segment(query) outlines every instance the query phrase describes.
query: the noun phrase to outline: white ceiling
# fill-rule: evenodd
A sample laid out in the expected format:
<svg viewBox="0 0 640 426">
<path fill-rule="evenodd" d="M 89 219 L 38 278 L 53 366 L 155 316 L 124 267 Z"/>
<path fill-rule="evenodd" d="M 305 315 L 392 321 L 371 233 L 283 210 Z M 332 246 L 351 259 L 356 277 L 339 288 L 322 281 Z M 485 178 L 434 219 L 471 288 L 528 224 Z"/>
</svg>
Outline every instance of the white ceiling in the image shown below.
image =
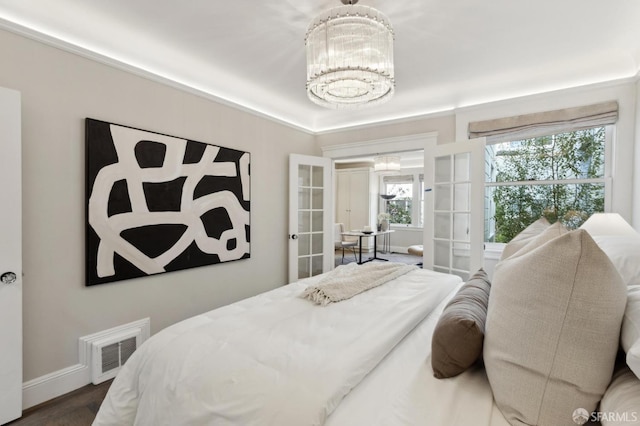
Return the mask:
<svg viewBox="0 0 640 426">
<path fill-rule="evenodd" d="M 304 38 L 308 23 L 320 12 L 342 4 L 337 0 L 187 0 L 0 0 L 0 26 L 102 60 L 108 58 L 121 66 L 166 80 L 251 111 L 311 132 L 319 132 L 440 112 L 491 101 L 636 76 L 640 61 L 640 0 L 456 0 L 361 0 L 360 4 L 377 8 L 389 17 L 395 29 L 396 94 L 387 104 L 356 110 L 329 110 L 311 103 L 306 96 Z"/>
</svg>

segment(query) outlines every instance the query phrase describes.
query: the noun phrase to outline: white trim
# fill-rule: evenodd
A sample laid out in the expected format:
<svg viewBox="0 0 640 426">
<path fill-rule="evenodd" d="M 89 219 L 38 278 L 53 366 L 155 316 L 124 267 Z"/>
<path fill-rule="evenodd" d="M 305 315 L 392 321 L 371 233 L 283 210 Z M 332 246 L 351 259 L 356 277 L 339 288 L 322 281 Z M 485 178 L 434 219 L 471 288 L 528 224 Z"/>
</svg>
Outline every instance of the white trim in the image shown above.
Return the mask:
<svg viewBox="0 0 640 426">
<path fill-rule="evenodd" d="M 495 243 L 485 242 L 484 257 L 485 260 L 499 260 L 506 245 L 505 243 Z"/>
<path fill-rule="evenodd" d="M 607 178 L 603 177 L 604 178 L 582 178 L 576 179 L 554 180 L 540 180 L 518 181 L 485 182 L 485 187 L 517 186 L 531 186 L 554 185 L 563 185 L 594 184 L 606 184 Z"/>
<path fill-rule="evenodd" d="M 80 364 L 71 366 L 23 383 L 22 402 L 22 410 L 27 409 L 72 391 L 91 383 L 91 379 L 88 365 Z"/>
<path fill-rule="evenodd" d="M 438 132 L 423 133 L 404 136 L 387 138 L 368 141 L 364 141 L 342 144 L 325 146 L 321 147 L 322 153 L 324 157 L 334 158 L 344 158 L 365 155 L 369 155 L 387 153 L 396 153 L 404 151 L 422 150 L 425 149 L 426 141 L 434 140 L 437 143 Z"/>
<path fill-rule="evenodd" d="M 90 368 L 91 360 L 91 342 L 122 331 L 130 330 L 135 328 L 140 330 L 143 343 L 150 335 L 150 318 L 143 319 L 99 332 L 80 338 L 79 351 L 79 363 L 25 382 L 22 386 L 22 410 L 27 409 L 85 386 L 92 381 Z"/>
</svg>

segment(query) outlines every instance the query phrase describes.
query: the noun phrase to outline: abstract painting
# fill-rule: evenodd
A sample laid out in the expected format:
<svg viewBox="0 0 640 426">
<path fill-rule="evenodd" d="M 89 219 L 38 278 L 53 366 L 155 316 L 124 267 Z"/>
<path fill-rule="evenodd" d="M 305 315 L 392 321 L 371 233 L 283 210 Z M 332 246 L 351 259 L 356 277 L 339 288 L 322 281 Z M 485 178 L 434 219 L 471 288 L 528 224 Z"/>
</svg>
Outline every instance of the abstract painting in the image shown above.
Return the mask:
<svg viewBox="0 0 640 426">
<path fill-rule="evenodd" d="M 94 285 L 231 261 L 250 257 L 250 153 L 196 141 L 180 138 L 87 118 L 86 124 L 87 210 L 86 250 L 86 285 Z"/>
</svg>

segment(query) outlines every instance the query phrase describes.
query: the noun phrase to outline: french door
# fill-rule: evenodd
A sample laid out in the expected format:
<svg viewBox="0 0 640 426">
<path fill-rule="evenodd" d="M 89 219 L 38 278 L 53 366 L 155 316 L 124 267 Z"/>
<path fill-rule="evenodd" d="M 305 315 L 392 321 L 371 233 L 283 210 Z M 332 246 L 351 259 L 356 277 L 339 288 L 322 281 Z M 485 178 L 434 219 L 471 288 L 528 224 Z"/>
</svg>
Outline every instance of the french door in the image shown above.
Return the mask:
<svg viewBox="0 0 640 426">
<path fill-rule="evenodd" d="M 289 282 L 293 282 L 303 278 L 314 276 L 333 269 L 334 259 L 333 226 L 333 207 L 332 160 L 328 158 L 291 154 L 289 162 Z"/>
<path fill-rule="evenodd" d="M 484 138 L 438 145 L 433 144 L 429 149 L 425 150 L 425 232 L 423 267 L 437 271 L 461 276 L 465 280 L 483 265 L 484 217 L 484 153 L 485 143 Z"/>
<path fill-rule="evenodd" d="M 12 90 L 0 88 L 0 198 L 2 205 L 0 217 L 0 424 L 4 424 L 21 416 L 22 410 L 22 252 L 21 219 L 22 215 L 21 200 L 21 104 L 20 93 Z"/>
</svg>

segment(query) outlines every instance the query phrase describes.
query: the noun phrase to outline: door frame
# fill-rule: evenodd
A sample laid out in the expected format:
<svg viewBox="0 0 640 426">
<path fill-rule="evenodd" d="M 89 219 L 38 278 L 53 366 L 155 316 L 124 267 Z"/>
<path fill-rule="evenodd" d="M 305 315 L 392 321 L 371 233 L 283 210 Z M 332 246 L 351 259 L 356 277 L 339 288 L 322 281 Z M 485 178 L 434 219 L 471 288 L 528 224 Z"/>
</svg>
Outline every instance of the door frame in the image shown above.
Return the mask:
<svg viewBox="0 0 640 426">
<path fill-rule="evenodd" d="M 363 156 L 372 156 L 380 154 L 387 154 L 411 151 L 424 150 L 425 153 L 437 145 L 438 136 L 438 132 L 428 132 L 405 136 L 395 137 L 333 145 L 321 147 L 324 156 L 333 160 Z M 425 234 L 427 227 L 423 225 L 423 242 L 425 239 Z M 336 192 L 334 191 L 333 199 L 335 203 Z M 426 208 L 427 197 L 425 195 L 425 212 Z M 335 175 L 335 164 L 334 162 L 333 174 Z M 335 210 L 331 213 L 335 216 Z"/>
</svg>

